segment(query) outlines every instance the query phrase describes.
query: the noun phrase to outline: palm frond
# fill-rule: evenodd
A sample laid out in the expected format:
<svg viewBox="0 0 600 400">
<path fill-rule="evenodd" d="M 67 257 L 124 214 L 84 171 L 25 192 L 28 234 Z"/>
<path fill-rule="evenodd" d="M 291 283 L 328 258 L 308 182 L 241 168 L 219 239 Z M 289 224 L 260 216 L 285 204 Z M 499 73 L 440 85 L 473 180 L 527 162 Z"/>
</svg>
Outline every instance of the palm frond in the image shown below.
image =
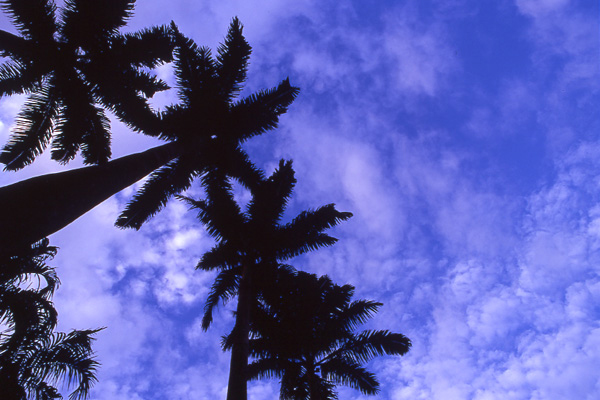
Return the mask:
<svg viewBox="0 0 600 400">
<path fill-rule="evenodd" d="M 213 320 L 213 309 L 218 306 L 220 300 L 225 303 L 236 295 L 239 287 L 240 279 L 239 271 L 236 269 L 225 269 L 218 274 L 212 286 L 205 304 L 204 313 L 202 320 L 202 329 L 207 330 L 212 322 Z"/>
<path fill-rule="evenodd" d="M 61 333 L 55 334 L 43 341 L 35 352 L 30 362 L 32 367 L 39 366 L 35 374 L 43 381 L 56 382 L 65 381 L 69 386 L 76 382 L 80 383 L 75 391 L 68 397 L 73 400 L 85 399 L 89 395 L 89 391 L 97 379 L 95 375 L 99 363 L 93 359 L 92 343 L 94 339 L 93 335 L 102 329 L 74 331 L 67 334 Z"/>
<path fill-rule="evenodd" d="M 31 76 L 31 72 L 29 68 L 25 68 L 22 64 L 14 62 L 6 62 L 0 66 L 0 97 L 7 95 L 10 95 L 24 93 L 30 93 L 40 88 L 41 77 L 37 76 Z"/>
<path fill-rule="evenodd" d="M 74 78 L 70 80 L 68 95 L 64 97 L 52 144 L 52 158 L 62 163 L 68 163 L 75 156 L 80 147 L 85 164 L 101 164 L 107 162 L 111 157 L 110 144 L 110 123 L 103 110 L 95 105 L 87 87 L 84 83 Z"/>
<path fill-rule="evenodd" d="M 280 396 L 280 400 L 285 400 L 308 399 L 310 395 L 310 389 L 307 380 L 306 371 L 299 363 L 292 363 L 291 365 L 287 364 L 281 378 Z"/>
<path fill-rule="evenodd" d="M 214 152 L 209 155 L 207 151 L 203 151 L 203 155 L 206 165 L 213 165 L 221 172 L 229 176 L 234 178 L 245 187 L 251 190 L 255 188 L 260 182 L 264 180 L 264 172 L 253 164 L 248 155 L 239 144 L 233 147 L 225 146 L 222 151 Z"/>
<path fill-rule="evenodd" d="M 246 80 L 248 63 L 251 52 L 251 47 L 245 39 L 242 32 L 243 26 L 237 17 L 232 20 L 224 43 L 219 46 L 216 67 L 217 73 L 222 91 L 221 97 L 230 102 L 243 88 L 243 84 Z"/>
<path fill-rule="evenodd" d="M 13 333 L 10 338 L 0 343 L 0 354 L 4 352 L 15 353 L 17 357 L 21 357 L 30 349 L 35 348 L 38 338 L 43 338 L 48 336 L 56 326 L 57 320 L 57 314 L 51 301 L 47 299 L 38 292 L 10 287 L 2 287 L 0 290 L 0 321 L 5 323 L 13 329 Z"/>
<path fill-rule="evenodd" d="M 358 300 L 346 305 L 343 309 L 337 316 L 340 322 L 343 322 L 345 329 L 351 331 L 355 329 L 360 325 L 366 322 L 374 316 L 383 304 L 378 302 L 367 300 Z"/>
<path fill-rule="evenodd" d="M 201 200 L 197 201 L 184 197 L 179 198 L 185 201 L 193 208 L 198 210 L 198 219 L 204 224 L 207 231 L 212 237 L 219 241 L 225 238 L 231 238 L 235 236 L 239 227 L 243 225 L 245 221 L 240 209 L 233 197 L 233 191 L 231 185 L 225 176 L 215 173 L 206 173 L 203 177 L 203 184 L 208 196 L 208 201 Z"/>
<path fill-rule="evenodd" d="M 53 0 L 1 0 L 0 5 L 1 9 L 8 14 L 12 22 L 20 33 L 25 37 L 40 42 L 45 42 L 52 41 L 53 36 L 57 29 L 56 19 L 55 18 L 56 7 Z"/>
<path fill-rule="evenodd" d="M 151 109 L 146 99 L 153 96 L 157 92 L 168 89 L 168 85 L 147 72 L 123 65 L 110 65 L 98 63 L 89 65 L 85 70 L 89 81 L 99 82 L 93 87 L 93 93 L 102 105 L 113 112 L 119 119 L 134 131 L 139 131 L 151 136 L 158 136 L 161 132 L 160 121 L 158 117 Z"/>
<path fill-rule="evenodd" d="M 108 39 L 112 35 L 116 35 L 119 29 L 125 25 L 130 17 L 132 17 L 135 0 L 105 0 L 101 1 L 75 0 L 65 0 L 62 12 L 62 22 L 60 30 L 63 37 L 68 38 L 73 45 L 87 45 Z"/>
<path fill-rule="evenodd" d="M 163 25 L 143 29 L 139 31 L 116 36 L 111 42 L 111 53 L 122 63 L 139 67 L 155 68 L 161 64 L 173 61 L 174 40 L 171 27 L 167 25 Z"/>
<path fill-rule="evenodd" d="M 181 101 L 186 105 L 194 104 L 196 108 L 200 109 L 204 106 L 208 107 L 217 102 L 218 95 L 218 91 L 215 79 L 216 75 L 215 63 L 211 55 L 210 49 L 206 47 L 199 47 L 193 40 L 186 37 L 178 31 L 176 26 L 172 23 L 171 27 L 174 33 L 176 47 L 175 50 L 175 72 L 178 89 Z"/>
<path fill-rule="evenodd" d="M 221 241 L 210 250 L 203 255 L 196 267 L 198 269 L 206 271 L 210 271 L 216 269 L 221 269 L 232 268 L 238 265 L 241 261 L 241 256 L 236 246 L 231 244 L 228 242 Z"/>
<path fill-rule="evenodd" d="M 337 239 L 323 233 L 316 233 L 310 232 L 304 235 L 284 232 L 278 239 L 278 243 L 276 251 L 276 256 L 278 260 L 283 261 L 290 259 L 309 252 L 317 250 L 321 248 L 331 246 L 337 242 Z"/>
<path fill-rule="evenodd" d="M 289 223 L 277 229 L 277 257 L 281 260 L 285 260 L 307 252 L 316 250 L 322 247 L 330 246 L 336 243 L 337 239 L 321 232 L 350 218 L 353 214 L 346 212 L 338 212 L 333 204 L 329 204 L 315 210 L 305 211 L 301 213 Z"/>
<path fill-rule="evenodd" d="M 379 392 L 379 383 L 374 374 L 368 371 L 353 360 L 341 357 L 337 357 L 331 359 L 326 362 L 321 364 L 322 375 L 328 380 L 337 384 L 342 384 L 361 391 L 363 394 L 374 395 Z"/>
<path fill-rule="evenodd" d="M 265 358 L 256 360 L 248 364 L 248 380 L 270 379 L 281 378 L 283 374 L 283 369 L 280 360 L 273 358 Z"/>
<path fill-rule="evenodd" d="M 181 157 L 170 162 L 163 167 L 151 174 L 149 179 L 135 195 L 118 218 L 116 222 L 117 226 L 123 228 L 131 228 L 140 229 L 144 222 L 161 210 L 166 204 L 171 197 L 184 191 L 190 187 L 192 180 L 198 173 L 192 159 Z"/>
<path fill-rule="evenodd" d="M 340 212 L 335 209 L 335 204 L 329 204 L 314 210 L 304 211 L 297 216 L 292 222 L 286 225 L 284 229 L 297 230 L 305 232 L 311 231 L 322 232 L 323 230 L 331 228 L 337 225 L 341 222 L 345 221 L 352 217 L 352 213 L 348 212 Z"/>
<path fill-rule="evenodd" d="M 278 124 L 280 115 L 284 114 L 295 99 L 299 93 L 299 89 L 290 85 L 289 79 L 285 79 L 276 88 L 261 91 L 239 101 L 234 104 L 231 109 L 225 134 L 242 142 L 250 138 L 261 134 L 276 128 Z"/>
<path fill-rule="evenodd" d="M 338 353 L 347 358 L 350 358 L 360 363 L 365 363 L 379 356 L 388 355 L 403 355 L 407 353 L 411 346 L 411 341 L 404 335 L 397 333 L 393 333 L 386 330 L 367 330 L 355 336 L 353 340 L 349 341 L 339 349 Z"/>
<path fill-rule="evenodd" d="M 247 207 L 247 214 L 251 216 L 252 220 L 261 221 L 272 223 L 274 227 L 280 220 L 291 196 L 296 181 L 291 161 L 280 160 L 278 168 L 275 171 L 267 180 L 263 180 L 253 191 L 253 196 Z"/>
<path fill-rule="evenodd" d="M 40 382 L 35 389 L 35 395 L 36 400 L 55 400 L 62 399 L 62 395 L 59 392 L 57 388 L 49 385 L 45 382 Z"/>
<path fill-rule="evenodd" d="M 30 95 L 16 118 L 13 132 L 8 142 L 0 154 L 0 162 L 5 163 L 5 170 L 17 170 L 22 168 L 31 163 L 37 156 L 43 152 L 47 145 L 51 136 L 53 127 L 53 119 L 56 117 L 58 109 L 58 101 L 53 84 L 52 80 L 44 84 L 40 90 Z"/>
</svg>

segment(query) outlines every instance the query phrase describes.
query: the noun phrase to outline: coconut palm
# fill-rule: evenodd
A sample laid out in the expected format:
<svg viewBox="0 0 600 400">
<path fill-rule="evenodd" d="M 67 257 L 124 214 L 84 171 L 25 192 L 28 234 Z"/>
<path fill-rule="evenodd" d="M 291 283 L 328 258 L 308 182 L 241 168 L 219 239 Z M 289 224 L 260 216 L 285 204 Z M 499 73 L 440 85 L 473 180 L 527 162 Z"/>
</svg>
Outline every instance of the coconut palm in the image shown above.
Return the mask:
<svg viewBox="0 0 600 400">
<path fill-rule="evenodd" d="M 53 333 L 57 322 L 57 314 L 51 301 L 52 296 L 59 282 L 53 268 L 45 265 L 45 261 L 56 253 L 56 249 L 49 246 L 47 238 L 19 254 L 0 259 L 0 322 L 6 328 L 0 335 L 0 387 L 3 395 L 10 399 L 21 400 L 32 399 L 41 400 L 61 398 L 57 388 L 58 384 L 79 383 L 69 398 L 78 399 L 86 398 L 91 387 L 96 380 L 95 373 L 98 363 L 93 359 L 91 345 L 94 335 L 98 330 L 73 331 L 69 333 Z"/>
<path fill-rule="evenodd" d="M 210 49 L 199 46 L 179 32 L 176 26 L 172 25 L 176 46 L 174 63 L 180 103 L 166 108 L 160 115 L 160 138 L 180 144 L 181 153 L 177 158 L 152 174 L 146 183 L 118 219 L 117 226 L 139 229 L 145 221 L 161 209 L 173 195 L 181 193 L 190 187 L 194 178 L 205 179 L 210 170 L 236 178 L 243 184 L 249 187 L 264 179 L 262 172 L 252 164 L 242 146 L 243 142 L 277 127 L 279 119 L 296 97 L 298 89 L 290 85 L 289 80 L 285 79 L 275 88 L 264 90 L 236 100 L 246 79 L 248 62 L 251 50 L 242 33 L 243 27 L 238 19 L 234 17 L 224 43 L 219 46 L 216 58 L 211 55 Z"/>
<path fill-rule="evenodd" d="M 247 398 L 246 383 L 247 377 L 248 347 L 251 307 L 280 276 L 292 273 L 293 269 L 281 263 L 293 257 L 321 247 L 334 244 L 336 239 L 322 232 L 351 217 L 350 213 L 337 211 L 332 204 L 301 213 L 289 223 L 281 224 L 281 219 L 295 183 L 294 172 L 290 162 L 281 161 L 278 168 L 268 179 L 264 179 L 253 187 L 251 200 L 243 213 L 234 198 L 231 183 L 223 176 L 211 170 L 204 181 L 207 195 L 207 200 L 196 200 L 184 198 L 192 207 L 199 210 L 198 218 L 205 226 L 209 234 L 217 240 L 217 244 L 201 258 L 196 268 L 207 271 L 219 271 L 208 297 L 201 326 L 207 330 L 213 319 L 213 311 L 220 301 L 226 302 L 237 296 L 238 300 L 235 325 L 230 336 L 232 353 L 227 399 L 243 400 Z"/>
<path fill-rule="evenodd" d="M 284 275 L 271 290 L 265 291 L 262 299 L 252 311 L 252 338 L 249 343 L 251 355 L 256 359 L 249 365 L 249 379 L 270 378 L 278 377 L 281 382 L 280 399 L 306 400 L 336 399 L 335 385 L 345 385 L 359 390 L 364 394 L 373 395 L 379 392 L 379 384 L 374 374 L 365 369 L 363 365 L 375 357 L 385 355 L 403 355 L 409 350 L 411 343 L 404 335 L 383 330 L 369 330 L 355 334 L 355 329 L 374 315 L 382 304 L 374 301 L 362 300 L 351 301 L 355 289 L 351 285 L 337 286 L 326 276 L 321 277 L 301 271 L 294 276 Z M 224 347 L 231 347 L 231 339 L 225 338 Z"/>
<path fill-rule="evenodd" d="M 11 59 L 0 67 L 0 96 L 23 93 L 29 96 L 17 117 L 13 134 L 0 155 L 0 160 L 8 171 L 19 169 L 31 163 L 47 146 L 52 137 L 52 158 L 63 163 L 70 161 L 80 149 L 86 164 L 103 164 L 110 158 L 110 125 L 103 107 L 109 109 L 133 128 L 151 134 L 155 118 L 144 98 L 167 88 L 166 84 L 143 70 L 171 60 L 173 45 L 168 27 L 156 27 L 125 35 L 118 33 L 131 15 L 135 0 L 108 0 L 102 1 L 66 0 L 59 14 L 53 0 L 1 0 L 0 5 L 10 18 L 21 36 L 0 30 L 0 54 Z"/>
</svg>

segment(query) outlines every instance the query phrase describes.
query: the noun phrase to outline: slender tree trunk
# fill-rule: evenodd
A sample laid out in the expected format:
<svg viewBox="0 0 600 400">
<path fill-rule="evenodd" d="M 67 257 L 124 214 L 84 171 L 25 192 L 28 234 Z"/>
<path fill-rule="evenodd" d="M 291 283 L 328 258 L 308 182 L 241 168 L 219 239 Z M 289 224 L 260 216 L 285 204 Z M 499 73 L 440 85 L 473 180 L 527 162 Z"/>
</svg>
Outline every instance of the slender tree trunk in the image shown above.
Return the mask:
<svg viewBox="0 0 600 400">
<path fill-rule="evenodd" d="M 252 296 L 252 282 L 248 268 L 245 264 L 243 267 L 238 296 L 238 301 L 235 326 L 233 332 L 234 336 L 232 348 L 229 379 L 228 385 L 227 400 L 247 400 L 247 375 L 249 352 L 250 311 Z"/>
<path fill-rule="evenodd" d="M 306 373 L 308 376 L 308 380 L 309 392 L 310 400 L 321 400 L 321 397 L 318 391 L 317 385 L 315 381 L 316 370 L 315 369 L 314 358 L 312 358 L 309 365 L 307 365 L 307 369 Z"/>
<path fill-rule="evenodd" d="M 169 143 L 142 152 L 126 156 L 110 161 L 104 165 L 92 166 L 35 177 L 0 188 L 0 254 L 13 251 L 32 244 L 63 228 L 108 198 L 139 180 L 176 157 L 180 153 L 176 143 Z"/>
</svg>

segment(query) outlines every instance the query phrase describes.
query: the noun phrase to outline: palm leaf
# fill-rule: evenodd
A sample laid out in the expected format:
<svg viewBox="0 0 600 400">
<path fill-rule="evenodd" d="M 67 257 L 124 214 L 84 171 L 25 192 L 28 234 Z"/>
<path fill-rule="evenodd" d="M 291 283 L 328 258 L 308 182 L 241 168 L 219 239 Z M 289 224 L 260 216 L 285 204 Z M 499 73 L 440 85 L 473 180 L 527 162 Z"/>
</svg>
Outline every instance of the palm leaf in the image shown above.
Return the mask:
<svg viewBox="0 0 600 400">
<path fill-rule="evenodd" d="M 264 173 L 252 163 L 248 155 L 239 144 L 231 146 L 229 142 L 222 145 L 212 146 L 202 150 L 202 155 L 205 165 L 211 165 L 220 172 L 234 178 L 245 187 L 252 190 L 255 187 L 264 179 Z"/>
<path fill-rule="evenodd" d="M 42 77 L 33 74 L 30 68 L 24 67 L 21 63 L 15 62 L 6 62 L 0 66 L 0 97 L 7 95 L 10 95 L 24 93 L 30 93 L 40 89 Z"/>
<path fill-rule="evenodd" d="M 352 340 L 347 342 L 344 346 L 339 349 L 336 353 L 355 360 L 360 363 L 365 363 L 376 357 L 386 355 L 403 355 L 407 353 L 411 346 L 411 342 L 406 336 L 396 333 L 392 333 L 386 330 L 377 330 L 375 331 L 369 330 L 360 333 Z"/>
<path fill-rule="evenodd" d="M 273 358 L 261 358 L 263 359 L 256 360 L 248 364 L 248 380 L 268 379 L 281 378 L 283 374 L 283 369 L 280 360 Z"/>
<path fill-rule="evenodd" d="M 53 127 L 52 120 L 57 116 L 58 102 L 54 87 L 54 79 L 51 79 L 38 91 L 30 95 L 28 99 L 17 116 L 12 134 L 8 142 L 0 154 L 0 162 L 5 163 L 5 170 L 15 170 L 20 169 L 34 161 L 36 156 L 42 153 L 46 147 L 50 139 Z"/>
<path fill-rule="evenodd" d="M 85 71 L 87 78 L 91 81 L 100 83 L 93 86 L 93 93 L 102 105 L 113 112 L 122 122 L 135 131 L 141 131 L 151 136 L 156 136 L 161 132 L 159 119 L 150 108 L 145 97 L 151 97 L 157 92 L 167 89 L 167 84 L 148 73 L 123 65 L 118 65 L 98 62 L 87 65 Z"/>
<path fill-rule="evenodd" d="M 62 163 L 66 163 L 73 159 L 81 146 L 83 155 L 85 164 L 101 164 L 107 162 L 110 158 L 110 123 L 103 110 L 95 106 L 87 84 L 77 77 L 70 74 L 61 77 L 61 82 L 63 102 L 57 124 L 52 146 L 52 158 Z"/>
<path fill-rule="evenodd" d="M 360 390 L 363 394 L 374 395 L 379 392 L 379 384 L 374 374 L 369 372 L 358 363 L 350 359 L 339 357 L 335 357 L 321 364 L 322 375 L 329 381 L 348 386 L 354 389 Z"/>
<path fill-rule="evenodd" d="M 91 346 L 94 339 L 93 335 L 102 329 L 95 330 L 73 331 L 68 334 L 61 333 L 55 334 L 41 342 L 32 356 L 30 363 L 31 367 L 39 366 L 36 373 L 40 380 L 54 382 L 66 380 L 67 385 L 71 385 L 75 382 L 79 382 L 78 388 L 68 397 L 72 399 L 83 399 L 87 397 L 92 386 L 97 380 L 95 374 L 99 363 L 92 358 L 93 352 Z"/>
<path fill-rule="evenodd" d="M 203 186 L 205 187 L 209 201 L 195 201 L 191 198 L 179 197 L 193 207 L 198 210 L 198 218 L 205 226 L 208 233 L 218 241 L 235 236 L 237 230 L 245 221 L 240 209 L 233 197 L 233 190 L 227 178 L 221 174 L 215 173 L 206 173 L 203 178 Z"/>
<path fill-rule="evenodd" d="M 359 300 L 353 302 L 350 304 L 345 306 L 342 311 L 338 316 L 340 322 L 344 324 L 345 329 L 352 331 L 358 326 L 365 323 L 374 316 L 383 304 L 378 302 L 367 300 Z"/>
<path fill-rule="evenodd" d="M 62 15 L 62 24 L 60 28 L 62 36 L 69 39 L 72 45 L 84 45 L 92 43 L 96 43 L 101 40 L 117 34 L 119 29 L 124 26 L 130 17 L 132 16 L 135 0 L 106 0 L 100 1 L 78 0 L 65 0 Z"/>
<path fill-rule="evenodd" d="M 165 25 L 142 29 L 136 32 L 117 36 L 111 40 L 111 47 L 112 53 L 121 63 L 138 67 L 154 68 L 162 64 L 173 61 L 173 55 L 174 41 L 171 27 Z"/>
<path fill-rule="evenodd" d="M 215 79 L 216 75 L 216 70 L 214 61 L 211 55 L 210 49 L 206 47 L 200 47 L 192 40 L 186 37 L 179 32 L 176 26 L 172 23 L 171 27 L 174 33 L 176 47 L 175 50 L 175 74 L 180 98 L 183 104 L 190 106 L 194 105 L 194 108 L 201 109 L 205 106 L 209 107 L 212 104 L 218 103 L 218 91 Z"/>
<path fill-rule="evenodd" d="M 57 29 L 55 17 L 56 6 L 52 0 L 1 0 L 0 5 L 1 9 L 8 14 L 12 22 L 21 34 L 26 38 L 41 42 L 48 41 L 52 41 L 53 36 Z"/>
<path fill-rule="evenodd" d="M 251 47 L 245 39 L 242 33 L 243 26 L 237 17 L 232 20 L 224 43 L 219 46 L 216 67 L 217 73 L 222 90 L 221 97 L 230 102 L 243 88 L 243 84 L 246 80 L 248 63 L 251 52 Z"/>
<path fill-rule="evenodd" d="M 257 185 L 252 198 L 247 207 L 247 214 L 251 216 L 253 220 L 267 222 L 275 225 L 281 218 L 290 198 L 296 182 L 291 161 L 280 160 L 278 168 L 269 179 L 265 180 L 259 185 Z"/>
<path fill-rule="evenodd" d="M 258 92 L 235 103 L 231 108 L 227 126 L 224 131 L 226 135 L 242 142 L 250 138 L 264 133 L 277 127 L 279 120 L 279 116 L 285 113 L 298 94 L 300 89 L 290 86 L 289 79 L 285 79 L 275 88 Z"/>
<path fill-rule="evenodd" d="M 163 208 L 171 197 L 184 191 L 189 188 L 193 179 L 199 173 L 192 159 L 181 157 L 170 162 L 163 167 L 151 174 L 149 179 L 135 196 L 118 218 L 116 222 L 117 226 L 123 228 L 132 227 L 136 229 L 140 229 L 143 223 Z"/>
<path fill-rule="evenodd" d="M 202 320 L 202 326 L 203 330 L 207 330 L 213 320 L 213 310 L 218 304 L 220 300 L 225 303 L 235 296 L 237 293 L 240 281 L 240 278 L 238 270 L 232 268 L 223 270 L 218 274 L 212 286 L 204 308 L 204 314 Z"/>
<path fill-rule="evenodd" d="M 198 269 L 206 271 L 210 271 L 216 269 L 221 269 L 232 268 L 238 265 L 241 261 L 241 256 L 238 247 L 228 242 L 221 241 L 210 250 L 203 255 L 196 267 Z"/>
<path fill-rule="evenodd" d="M 277 257 L 281 260 L 285 260 L 310 251 L 316 250 L 322 247 L 330 246 L 336 243 L 337 239 L 321 232 L 336 225 L 340 222 L 350 218 L 353 214 L 346 212 L 340 212 L 336 210 L 334 205 L 330 204 L 311 211 L 304 211 L 297 216 L 293 221 L 277 229 Z"/>
</svg>

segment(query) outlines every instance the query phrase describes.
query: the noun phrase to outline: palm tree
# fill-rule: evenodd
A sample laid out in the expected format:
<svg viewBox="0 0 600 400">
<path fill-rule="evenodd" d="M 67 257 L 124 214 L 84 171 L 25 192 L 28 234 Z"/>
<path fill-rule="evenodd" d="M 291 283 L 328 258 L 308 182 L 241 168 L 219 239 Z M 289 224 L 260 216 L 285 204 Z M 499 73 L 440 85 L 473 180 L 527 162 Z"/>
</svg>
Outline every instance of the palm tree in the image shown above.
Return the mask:
<svg viewBox="0 0 600 400">
<path fill-rule="evenodd" d="M 241 142 L 276 127 L 279 115 L 284 113 L 298 91 L 285 80 L 275 89 L 260 92 L 231 104 L 231 100 L 241 88 L 246 76 L 246 70 L 250 48 L 243 37 L 241 23 L 235 18 L 224 43 L 219 49 L 217 60 L 212 59 L 208 50 L 197 46 L 178 32 L 176 26 L 171 27 L 176 34 L 178 46 L 176 64 L 182 104 L 169 107 L 155 125 L 163 138 L 171 142 L 139 154 L 127 156 L 104 164 L 56 174 L 45 175 L 0 188 L 0 226 L 17 228 L 0 230 L 0 251 L 9 253 L 16 248 L 25 247 L 59 230 L 109 197 L 160 167 L 165 166 L 156 171 L 118 220 L 118 226 L 139 228 L 143 222 L 160 209 L 173 194 L 179 193 L 188 187 L 193 177 L 204 174 L 210 166 L 218 168 L 234 176 L 242 177 L 244 182 L 254 182 L 262 178 L 261 173 L 249 162 L 246 154 L 241 148 Z M 213 109 L 218 105 L 225 111 L 219 117 Z"/>
<path fill-rule="evenodd" d="M 335 385 L 346 385 L 359 390 L 364 394 L 373 395 L 379 392 L 379 384 L 374 374 L 366 370 L 362 365 L 375 357 L 387 354 L 402 355 L 409 350 L 411 343 L 404 335 L 383 330 L 369 330 L 356 334 L 355 329 L 374 315 L 382 304 L 366 300 L 351 301 L 355 289 L 351 285 L 337 286 L 326 276 L 319 277 L 299 270 L 295 276 L 283 275 L 271 291 L 266 291 L 263 298 L 252 311 L 252 338 L 249 343 L 251 354 L 255 359 L 249 366 L 249 379 L 270 378 L 278 377 L 281 381 L 280 399 L 306 400 L 336 399 Z M 223 343 L 226 348 L 232 344 L 227 337 Z"/>
<path fill-rule="evenodd" d="M 73 331 L 69 333 L 53 333 L 57 322 L 57 314 L 51 301 L 52 296 L 59 282 L 53 268 L 45 265 L 45 261 L 56 253 L 56 249 L 47 245 L 49 240 L 45 239 L 21 253 L 0 259 L 0 321 L 7 329 L 0 334 L 0 385 L 3 395 L 10 399 L 21 400 L 32 399 L 41 400 L 61 398 L 57 386 L 62 381 L 68 384 L 79 382 L 77 386 L 70 396 L 71 400 L 86 398 L 92 385 L 96 380 L 95 373 L 98 363 L 93 359 L 91 345 L 94 334 L 100 330 Z M 30 287 L 36 278 L 38 283 L 37 288 L 33 287 L 22 288 L 29 283 Z"/>
<path fill-rule="evenodd" d="M 297 95 L 299 90 L 291 86 L 288 79 L 283 80 L 278 86 L 269 90 L 263 90 L 236 101 L 247 76 L 247 69 L 251 48 L 244 38 L 240 21 L 234 17 L 224 43 L 218 47 L 218 56 L 213 58 L 209 48 L 200 47 L 180 33 L 175 25 L 171 27 L 175 37 L 175 69 L 180 103 L 168 107 L 160 115 L 160 138 L 178 143 L 182 152 L 177 158 L 152 174 L 147 182 L 118 219 L 117 226 L 139 229 L 145 221 L 160 210 L 172 196 L 181 193 L 190 187 L 194 177 L 205 179 L 210 171 L 217 170 L 221 173 L 235 178 L 249 188 L 264 179 L 262 172 L 252 164 L 242 146 L 243 142 L 277 127 L 280 115 L 284 114 Z"/>
<path fill-rule="evenodd" d="M 47 146 L 52 137 L 52 158 L 63 163 L 70 161 L 80 149 L 86 164 L 102 164 L 111 159 L 109 121 L 102 107 L 109 109 L 132 128 L 151 134 L 155 118 L 145 99 L 158 91 L 166 89 L 167 85 L 141 69 L 145 67 L 152 68 L 161 63 L 171 61 L 173 45 L 168 27 L 156 27 L 125 35 L 120 34 L 119 30 L 131 15 L 135 0 L 108 0 L 102 1 L 66 0 L 59 16 L 54 0 L 0 0 L 0 6 L 8 14 L 21 36 L 0 30 L 0 55 L 12 59 L 0 67 L 0 96 L 24 93 L 29 95 L 16 120 L 16 126 L 8 143 L 0 154 L 0 160 L 8 171 L 20 169 L 32 162 Z"/>
<path fill-rule="evenodd" d="M 196 268 L 207 271 L 219 271 L 208 297 L 201 326 L 206 330 L 211 323 L 213 311 L 220 301 L 226 302 L 237 295 L 238 299 L 235 325 L 230 336 L 232 352 L 227 400 L 242 400 L 247 398 L 246 382 L 248 377 L 247 367 L 249 351 L 250 312 L 253 305 L 279 276 L 292 274 L 293 269 L 281 263 L 293 257 L 321 247 L 334 244 L 337 240 L 322 232 L 351 217 L 350 213 L 337 211 L 332 203 L 311 211 L 305 211 L 283 226 L 280 221 L 296 181 L 291 163 L 281 161 L 278 168 L 270 177 L 259 182 L 252 188 L 252 199 L 243 212 L 234 199 L 230 182 L 216 171 L 211 171 L 203 182 L 207 193 L 207 200 L 184 199 L 194 208 L 199 210 L 198 218 L 205 225 L 208 232 L 217 240 L 217 244 L 201 258 Z"/>
</svg>

